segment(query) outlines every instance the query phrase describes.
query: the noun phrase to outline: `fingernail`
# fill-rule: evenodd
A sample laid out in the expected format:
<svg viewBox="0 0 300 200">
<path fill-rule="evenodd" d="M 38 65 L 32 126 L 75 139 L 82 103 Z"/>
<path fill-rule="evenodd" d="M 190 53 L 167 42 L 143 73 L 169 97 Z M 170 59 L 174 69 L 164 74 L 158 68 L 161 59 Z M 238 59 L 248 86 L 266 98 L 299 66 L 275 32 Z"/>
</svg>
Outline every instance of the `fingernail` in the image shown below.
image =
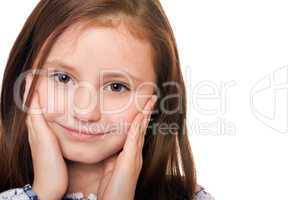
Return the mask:
<svg viewBox="0 0 300 200">
<path fill-rule="evenodd" d="M 154 105 L 158 98 L 157 95 L 153 95 L 152 98 L 152 105 Z"/>
</svg>

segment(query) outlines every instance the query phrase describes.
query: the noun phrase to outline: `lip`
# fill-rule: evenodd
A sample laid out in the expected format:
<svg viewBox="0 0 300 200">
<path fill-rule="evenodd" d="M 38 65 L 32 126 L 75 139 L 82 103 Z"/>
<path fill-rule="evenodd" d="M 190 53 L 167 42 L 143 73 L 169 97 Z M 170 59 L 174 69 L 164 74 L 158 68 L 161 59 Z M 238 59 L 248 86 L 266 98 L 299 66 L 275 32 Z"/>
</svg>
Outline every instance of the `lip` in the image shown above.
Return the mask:
<svg viewBox="0 0 300 200">
<path fill-rule="evenodd" d="M 100 132 L 102 133 L 96 132 L 98 133 L 81 131 L 80 132 L 76 130 L 65 126 L 61 124 L 57 123 L 57 124 L 65 130 L 68 135 L 72 136 L 74 138 L 81 140 L 86 140 L 98 138 L 101 138 L 108 134 L 111 131 L 105 132 Z"/>
</svg>

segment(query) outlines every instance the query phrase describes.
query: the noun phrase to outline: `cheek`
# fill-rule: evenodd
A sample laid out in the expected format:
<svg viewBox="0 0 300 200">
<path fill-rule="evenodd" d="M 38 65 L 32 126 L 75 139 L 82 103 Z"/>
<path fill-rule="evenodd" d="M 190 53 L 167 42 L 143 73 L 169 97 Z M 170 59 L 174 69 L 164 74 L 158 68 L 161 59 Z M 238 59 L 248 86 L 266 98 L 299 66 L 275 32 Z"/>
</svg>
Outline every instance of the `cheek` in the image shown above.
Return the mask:
<svg viewBox="0 0 300 200">
<path fill-rule="evenodd" d="M 53 119 L 59 117 L 67 113 L 67 100 L 66 102 L 67 96 L 67 92 L 62 88 L 58 88 L 57 85 L 52 84 L 51 82 L 44 78 L 42 78 L 39 83 L 38 88 L 38 89 L 40 96 L 40 104 L 41 108 L 43 108 L 45 112 L 44 113 L 47 119 L 50 120 L 55 120 Z"/>
<path fill-rule="evenodd" d="M 142 99 L 131 100 L 133 101 L 127 104 L 129 105 L 123 111 L 116 113 L 108 115 L 107 116 L 111 119 L 109 120 L 114 122 L 115 129 L 116 127 L 119 131 L 119 133 L 124 133 L 126 134 L 135 117 L 143 108 L 146 103 L 146 99 L 144 98 Z"/>
<path fill-rule="evenodd" d="M 139 89 L 139 91 L 134 92 L 130 92 L 122 94 L 115 93 L 115 94 L 111 92 L 105 92 L 102 94 L 100 94 L 100 102 L 101 110 L 103 114 L 113 114 L 132 113 L 140 111 L 142 111 L 146 103 L 150 97 L 151 95 L 152 90 L 143 88 L 144 89 Z"/>
<path fill-rule="evenodd" d="M 102 93 L 104 94 L 100 94 L 100 100 L 101 112 L 104 114 L 117 114 L 122 113 L 128 110 L 130 107 L 133 100 L 132 95 L 128 93 L 129 94 L 117 94 L 106 92 Z"/>
</svg>

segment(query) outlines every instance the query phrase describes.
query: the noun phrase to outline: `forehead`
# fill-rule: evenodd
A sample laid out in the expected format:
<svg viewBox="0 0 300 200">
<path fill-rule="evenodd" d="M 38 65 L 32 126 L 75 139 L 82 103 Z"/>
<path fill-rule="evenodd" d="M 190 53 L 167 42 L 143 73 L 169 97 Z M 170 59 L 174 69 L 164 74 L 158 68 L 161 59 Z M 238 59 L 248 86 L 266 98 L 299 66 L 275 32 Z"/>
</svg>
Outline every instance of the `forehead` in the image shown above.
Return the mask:
<svg viewBox="0 0 300 200">
<path fill-rule="evenodd" d="M 121 23 L 117 26 L 109 27 L 111 26 L 103 26 L 95 25 L 87 26 L 83 23 L 77 23 L 68 28 L 58 39 L 53 46 L 48 56 L 47 61 L 58 60 L 71 64 L 71 66 L 80 70 L 84 73 L 90 73 L 90 75 L 96 74 L 104 70 L 123 71 L 127 72 L 146 81 L 153 81 L 155 78 L 153 62 L 152 49 L 150 42 L 146 40 L 142 40 L 132 35 L 124 23 Z"/>
</svg>

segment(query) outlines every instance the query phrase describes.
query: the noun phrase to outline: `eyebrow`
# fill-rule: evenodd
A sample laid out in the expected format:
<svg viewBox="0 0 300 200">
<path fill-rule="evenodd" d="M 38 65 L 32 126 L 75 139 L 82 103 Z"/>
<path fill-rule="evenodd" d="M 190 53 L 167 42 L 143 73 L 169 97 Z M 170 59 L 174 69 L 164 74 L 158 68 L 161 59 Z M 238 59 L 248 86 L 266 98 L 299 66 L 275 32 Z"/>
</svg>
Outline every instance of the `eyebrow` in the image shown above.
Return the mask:
<svg viewBox="0 0 300 200">
<path fill-rule="evenodd" d="M 99 72 L 102 76 L 103 74 L 103 79 L 108 78 L 124 78 L 128 79 L 128 77 L 134 79 L 139 82 L 143 82 L 143 80 L 126 71 L 122 70 L 122 72 L 120 73 L 115 70 L 113 70 L 107 69 L 107 71 L 103 73 L 100 70 Z M 46 61 L 44 65 L 46 67 L 44 68 L 56 67 L 64 69 L 69 72 L 74 73 L 78 78 L 80 75 L 79 71 L 77 71 L 77 69 L 73 67 L 71 67 L 75 65 L 68 64 L 65 62 L 55 59 L 56 60 Z M 124 72 L 126 75 L 125 77 L 123 74 Z"/>
<path fill-rule="evenodd" d="M 47 61 L 45 62 L 43 67 L 48 68 L 46 69 L 51 68 L 59 68 L 64 69 L 69 72 L 71 72 L 77 76 L 79 76 L 79 73 L 76 68 L 71 67 L 71 65 L 64 63 L 58 60 L 53 60 L 51 61 Z"/>
</svg>

